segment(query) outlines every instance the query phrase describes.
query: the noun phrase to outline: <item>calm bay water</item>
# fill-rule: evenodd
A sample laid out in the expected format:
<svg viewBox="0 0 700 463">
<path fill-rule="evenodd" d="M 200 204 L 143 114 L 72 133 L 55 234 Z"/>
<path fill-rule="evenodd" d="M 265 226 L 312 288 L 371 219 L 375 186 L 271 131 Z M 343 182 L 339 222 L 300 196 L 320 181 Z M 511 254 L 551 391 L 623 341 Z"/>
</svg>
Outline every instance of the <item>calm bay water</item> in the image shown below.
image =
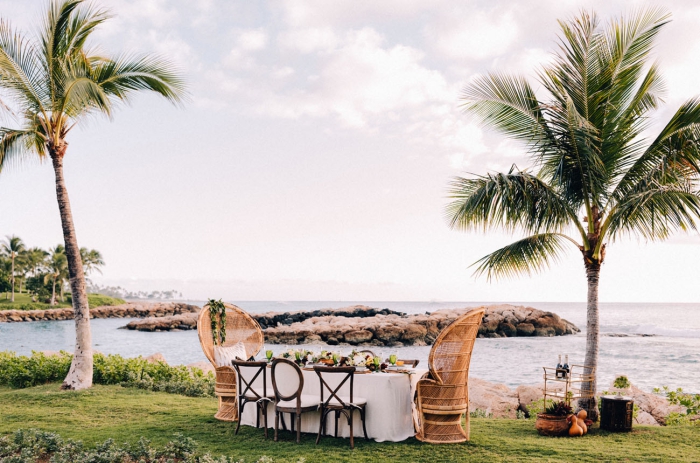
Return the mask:
<svg viewBox="0 0 700 463">
<path fill-rule="evenodd" d="M 617 375 L 626 374 L 635 385 L 647 390 L 663 385 L 695 392 L 700 391 L 700 304 L 601 303 L 601 334 L 599 368 L 599 388 L 606 388 Z M 579 326 L 584 332 L 577 335 L 547 338 L 518 338 L 478 339 L 473 353 L 470 374 L 489 381 L 504 383 L 512 387 L 522 384 L 539 384 L 542 379 L 542 366 L 554 366 L 558 354 L 568 354 L 570 363 L 582 364 L 585 351 L 585 326 L 586 312 L 584 303 L 521 303 L 543 310 L 554 312 Z M 195 331 L 151 333 L 117 329 L 127 323 L 130 319 L 93 319 L 92 323 L 93 341 L 96 350 L 105 353 L 128 356 L 149 355 L 160 351 L 170 364 L 187 364 L 205 360 Z M 48 322 L 0 323 L 0 350 L 11 350 L 21 354 L 30 354 L 32 350 L 73 350 L 74 328 L 72 320 Z M 233 303 L 250 312 L 312 310 L 320 308 L 338 308 L 359 304 L 411 313 L 429 312 L 443 308 L 474 307 L 483 303 L 455 302 L 357 302 L 310 301 L 279 302 L 243 301 Z M 376 353 L 385 357 L 394 352 L 405 358 L 418 358 L 425 367 L 430 348 L 431 347 L 373 348 Z M 266 347 L 278 352 L 291 346 L 274 345 Z M 332 350 L 349 351 L 351 346 L 333 346 Z M 307 346 L 313 351 L 330 347 L 323 345 Z"/>
</svg>

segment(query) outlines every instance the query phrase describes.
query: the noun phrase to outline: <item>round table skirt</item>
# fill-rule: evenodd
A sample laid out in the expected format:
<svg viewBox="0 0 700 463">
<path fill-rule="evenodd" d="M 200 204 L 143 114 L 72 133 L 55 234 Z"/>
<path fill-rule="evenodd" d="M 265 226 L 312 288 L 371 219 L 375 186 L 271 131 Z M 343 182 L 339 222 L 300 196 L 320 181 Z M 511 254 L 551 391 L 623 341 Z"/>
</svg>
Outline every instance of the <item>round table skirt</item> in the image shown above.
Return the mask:
<svg viewBox="0 0 700 463">
<path fill-rule="evenodd" d="M 354 397 L 360 397 L 367 400 L 366 411 L 366 428 L 369 437 L 379 442 L 384 441 L 399 442 L 415 435 L 412 412 L 413 410 L 413 398 L 417 381 L 428 371 L 424 369 L 414 369 L 413 374 L 397 373 L 354 374 Z M 304 383 L 303 395 L 320 396 L 320 381 L 315 371 L 303 370 Z M 307 433 L 319 433 L 320 412 L 308 412 L 302 414 L 301 431 Z M 256 412 L 254 404 L 247 404 L 241 416 L 241 424 L 255 426 L 256 422 Z M 353 419 L 353 433 L 356 438 L 363 437 L 361 422 L 359 412 L 355 412 Z M 341 415 L 339 422 L 338 436 L 349 437 L 349 427 L 345 418 Z M 328 435 L 335 435 L 334 413 L 327 418 L 326 431 Z M 268 427 L 274 428 L 274 402 L 268 406 Z M 332 382 L 336 377 L 324 373 L 324 378 L 333 388 L 344 375 L 338 374 L 338 381 Z M 267 368 L 267 393 L 274 396 L 271 380 L 271 370 Z M 339 396 L 349 396 L 349 380 L 341 390 Z M 287 429 L 290 429 L 290 414 L 284 414 Z M 261 394 L 262 382 L 260 377 L 256 382 L 256 387 Z M 278 384 L 284 380 L 284 376 L 277 375 Z M 328 397 L 328 392 L 324 390 L 324 399 Z M 263 421 L 261 416 L 260 424 L 262 427 Z"/>
</svg>

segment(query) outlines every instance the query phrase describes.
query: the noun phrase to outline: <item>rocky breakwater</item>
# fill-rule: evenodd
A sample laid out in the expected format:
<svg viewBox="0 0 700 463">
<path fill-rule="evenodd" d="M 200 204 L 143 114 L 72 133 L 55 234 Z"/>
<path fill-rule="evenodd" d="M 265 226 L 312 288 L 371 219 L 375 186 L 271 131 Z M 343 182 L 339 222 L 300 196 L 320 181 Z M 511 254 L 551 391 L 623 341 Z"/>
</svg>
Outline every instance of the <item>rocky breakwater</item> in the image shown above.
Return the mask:
<svg viewBox="0 0 700 463">
<path fill-rule="evenodd" d="M 115 306 L 106 306 L 90 308 L 90 318 L 137 318 L 174 316 L 189 313 L 197 313 L 201 308 L 195 305 L 176 302 L 135 303 L 131 302 Z M 64 308 L 60 309 L 34 310 L 25 311 L 21 310 L 8 310 L 0 311 L 0 322 L 15 322 L 57 320 L 71 320 L 75 317 L 73 308 Z M 196 329 L 196 320 L 194 327 Z"/>
<path fill-rule="evenodd" d="M 442 329 L 471 308 L 437 310 L 431 313 L 409 315 L 399 312 L 362 306 L 354 306 L 346 308 L 298 312 L 251 314 L 263 328 L 266 342 L 272 344 L 301 344 L 324 343 L 331 345 L 341 344 L 379 346 L 429 345 L 433 343 Z M 485 307 L 486 311 L 478 337 L 553 336 L 572 334 L 580 331 L 576 326 L 555 314 L 528 307 L 504 304 Z M 197 313 L 184 314 L 135 320 L 126 325 L 127 329 L 145 331 L 166 331 L 196 329 Z"/>
<path fill-rule="evenodd" d="M 353 317 L 334 315 L 311 317 L 299 322 L 267 328 L 265 332 L 266 342 L 273 344 L 290 344 L 323 343 L 334 345 L 342 343 L 353 345 L 385 346 L 426 345 L 432 344 L 442 329 L 472 308 L 444 309 L 430 313 L 410 315 L 393 313 L 387 315 L 379 313 L 370 317 Z M 576 326 L 555 314 L 528 307 L 505 304 L 501 305 L 485 306 L 486 310 L 478 337 L 552 336 L 572 334 L 580 331 Z M 361 306 L 350 308 L 357 312 L 365 311 L 371 308 Z"/>
</svg>

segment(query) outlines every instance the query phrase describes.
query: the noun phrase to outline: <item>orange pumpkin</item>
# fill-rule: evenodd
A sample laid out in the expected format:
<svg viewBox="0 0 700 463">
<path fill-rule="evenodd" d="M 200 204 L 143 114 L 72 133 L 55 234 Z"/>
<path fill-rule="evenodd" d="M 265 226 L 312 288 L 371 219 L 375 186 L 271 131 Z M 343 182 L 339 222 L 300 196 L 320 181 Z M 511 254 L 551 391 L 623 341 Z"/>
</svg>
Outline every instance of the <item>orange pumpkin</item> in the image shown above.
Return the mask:
<svg viewBox="0 0 700 463">
<path fill-rule="evenodd" d="M 582 428 L 583 432 L 583 435 L 587 434 L 588 428 L 585 422 L 585 421 L 587 417 L 587 412 L 584 410 L 580 410 L 578 414 L 577 415 L 578 421 L 578 425 Z"/>
<path fill-rule="evenodd" d="M 579 421 L 576 415 L 572 415 L 571 418 L 571 426 L 569 429 L 569 436 L 583 436 L 584 434 L 583 428 L 579 425 Z"/>
</svg>

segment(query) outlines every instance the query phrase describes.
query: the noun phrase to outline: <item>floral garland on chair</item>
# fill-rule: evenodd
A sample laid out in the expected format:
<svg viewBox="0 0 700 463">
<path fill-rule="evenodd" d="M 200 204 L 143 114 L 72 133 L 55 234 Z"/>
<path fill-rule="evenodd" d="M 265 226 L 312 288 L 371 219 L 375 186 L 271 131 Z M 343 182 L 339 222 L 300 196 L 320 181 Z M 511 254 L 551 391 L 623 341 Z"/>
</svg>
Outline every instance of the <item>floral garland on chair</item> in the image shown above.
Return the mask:
<svg viewBox="0 0 700 463">
<path fill-rule="evenodd" d="M 211 298 L 208 302 L 213 342 L 214 345 L 220 345 L 224 343 L 226 338 L 226 308 L 221 299 L 217 301 Z"/>
</svg>

